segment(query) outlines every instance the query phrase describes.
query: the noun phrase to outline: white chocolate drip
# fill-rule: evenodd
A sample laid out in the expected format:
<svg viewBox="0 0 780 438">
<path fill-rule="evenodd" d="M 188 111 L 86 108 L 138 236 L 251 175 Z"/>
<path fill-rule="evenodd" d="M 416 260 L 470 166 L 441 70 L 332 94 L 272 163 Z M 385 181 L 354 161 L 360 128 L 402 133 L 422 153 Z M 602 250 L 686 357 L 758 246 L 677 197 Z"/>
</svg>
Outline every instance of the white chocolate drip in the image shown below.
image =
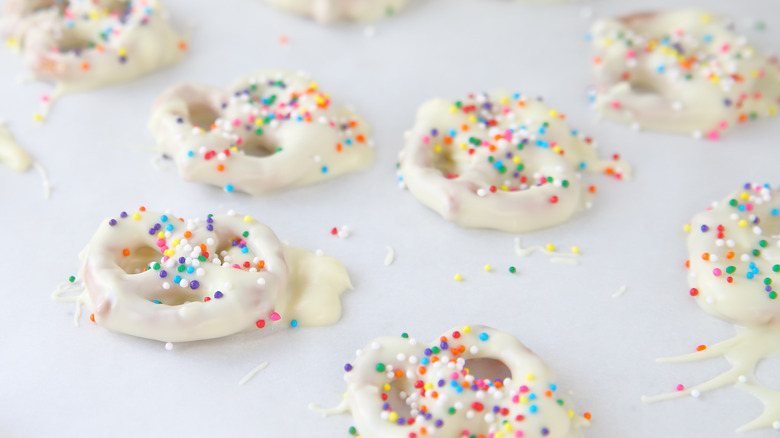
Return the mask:
<svg viewBox="0 0 780 438">
<path fill-rule="evenodd" d="M 297 14 L 311 17 L 320 22 L 326 24 L 341 20 L 370 21 L 393 15 L 405 6 L 408 0 L 267 0 L 272 6 Z"/>
<path fill-rule="evenodd" d="M 149 126 L 162 151 L 175 160 L 180 175 L 186 180 L 203 182 L 222 187 L 229 192 L 236 190 L 258 195 L 323 181 L 368 167 L 375 159 L 370 138 L 370 126 L 355 111 L 331 104 L 330 96 L 321 92 L 317 83 L 304 74 L 277 70 L 267 70 L 238 80 L 227 90 L 196 84 L 181 84 L 170 89 L 157 99 Z"/>
<path fill-rule="evenodd" d="M 250 381 L 256 375 L 267 367 L 270 364 L 267 362 L 263 362 L 247 373 L 238 383 L 240 385 L 244 385 Z"/>
<path fill-rule="evenodd" d="M 404 185 L 423 203 L 450 221 L 466 227 L 488 228 L 517 233 L 531 231 L 559 224 L 567 220 L 576 211 L 586 206 L 588 191 L 580 179 L 580 171 L 607 173 L 627 180 L 630 176 L 630 166 L 620 161 L 601 161 L 590 139 L 567 127 L 562 115 L 538 100 L 502 91 L 473 95 L 461 101 L 431 100 L 420 107 L 413 129 L 406 134 L 406 144 L 400 155 L 400 169 Z"/>
<path fill-rule="evenodd" d="M 18 172 L 22 172 L 28 170 L 33 165 L 33 161 L 24 149 L 18 145 L 9 129 L 5 125 L 1 120 L 0 122 L 0 163 L 4 164 L 13 170 Z"/>
</svg>

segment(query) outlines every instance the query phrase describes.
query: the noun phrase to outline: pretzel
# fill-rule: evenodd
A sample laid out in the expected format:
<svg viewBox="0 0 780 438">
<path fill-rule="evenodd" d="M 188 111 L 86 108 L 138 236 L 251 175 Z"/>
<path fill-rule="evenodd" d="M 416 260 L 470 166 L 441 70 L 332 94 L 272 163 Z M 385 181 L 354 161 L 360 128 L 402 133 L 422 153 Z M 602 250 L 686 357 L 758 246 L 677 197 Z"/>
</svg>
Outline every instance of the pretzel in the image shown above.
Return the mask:
<svg viewBox="0 0 780 438">
<path fill-rule="evenodd" d="M 58 87 L 54 97 L 67 92 L 84 90 L 124 82 L 176 63 L 182 58 L 186 43 L 172 28 L 167 18 L 167 14 L 159 0 L 9 0 L 5 5 L 0 30 L 21 48 L 26 64 L 36 78 L 56 83 Z"/>
<path fill-rule="evenodd" d="M 268 70 L 239 79 L 227 90 L 196 84 L 181 84 L 170 89 L 158 98 L 154 106 L 150 127 L 164 154 L 173 158 L 183 179 L 220 186 L 229 192 L 236 190 L 259 195 L 286 188 L 315 183 L 367 167 L 374 159 L 369 125 L 354 111 L 331 104 L 330 96 L 321 92 L 317 84 L 301 73 Z"/>
<path fill-rule="evenodd" d="M 344 19 L 360 21 L 376 20 L 386 16 L 392 15 L 404 7 L 409 0 L 266 0 L 273 6 L 297 14 L 311 17 L 322 23 L 330 23 Z"/>
<path fill-rule="evenodd" d="M 534 230 L 562 223 L 585 204 L 585 190 L 578 171 L 603 172 L 622 179 L 630 177 L 630 166 L 616 159 L 610 162 L 599 160 L 592 141 L 566 126 L 563 115 L 539 101 L 503 91 L 472 95 L 461 101 L 434 99 L 420 106 L 414 128 L 406 134 L 406 144 L 400 155 L 400 172 L 403 184 L 423 203 L 450 221 L 465 227 L 488 228 L 517 233 Z"/>
<path fill-rule="evenodd" d="M 546 438 L 580 437 L 580 428 L 589 423 L 586 419 L 575 414 L 569 400 L 557 386 L 551 370 L 530 350 L 511 335 L 483 326 L 466 326 L 461 329 L 449 331 L 432 344 L 422 344 L 407 336 L 378 338 L 361 350 L 353 363 L 345 365 L 347 389 L 342 409 L 351 411 L 357 433 L 366 438 L 402 438 L 432 436 L 451 437 L 472 436 Z"/>
<path fill-rule="evenodd" d="M 746 38 L 736 33 L 728 19 L 699 10 L 686 9 L 668 12 L 648 12 L 601 20 L 593 25 L 590 35 L 596 54 L 594 58 L 594 105 L 601 116 L 641 128 L 718 139 L 722 133 L 735 125 L 764 116 L 776 114 L 780 92 L 780 66 L 775 58 L 769 58 L 750 45 Z"/>
<path fill-rule="evenodd" d="M 343 265 L 333 258 L 315 255 L 301 249 L 284 247 L 270 229 L 247 216 L 230 213 L 186 221 L 167 213 L 148 212 L 143 209 L 104 221 L 82 254 L 83 263 L 79 275 L 83 280 L 86 305 L 93 311 L 91 320 L 109 330 L 166 342 L 176 342 L 215 338 L 250 329 L 259 329 L 278 321 L 282 323 L 321 325 L 334 323 L 340 316 L 339 294 L 352 286 Z"/>
<path fill-rule="evenodd" d="M 696 215 L 690 224 L 687 241 L 690 258 L 689 282 L 691 287 L 690 293 L 704 310 L 720 318 L 735 324 L 751 327 L 768 325 L 780 317 L 780 304 L 776 290 L 780 273 L 780 249 L 777 244 L 780 240 L 780 191 L 767 185 L 745 184 L 742 189 L 734 192 L 714 206 Z"/>
</svg>

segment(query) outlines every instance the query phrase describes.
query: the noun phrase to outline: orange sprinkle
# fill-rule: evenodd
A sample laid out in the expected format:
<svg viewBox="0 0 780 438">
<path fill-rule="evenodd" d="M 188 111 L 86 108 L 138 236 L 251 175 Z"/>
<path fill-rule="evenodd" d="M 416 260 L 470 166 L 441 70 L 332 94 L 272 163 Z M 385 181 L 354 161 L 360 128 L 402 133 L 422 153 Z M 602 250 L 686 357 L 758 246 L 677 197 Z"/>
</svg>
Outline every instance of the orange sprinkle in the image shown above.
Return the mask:
<svg viewBox="0 0 780 438">
<path fill-rule="evenodd" d="M 594 64 L 598 65 L 602 63 L 602 59 L 599 57 L 594 57 L 593 62 Z"/>
<path fill-rule="evenodd" d="M 357 126 L 357 121 L 353 121 L 355 120 L 351 121 L 350 121 L 348 125 L 350 126 L 348 127 L 353 127 L 353 128 Z"/>
<path fill-rule="evenodd" d="M 343 151 L 343 147 L 340 143 L 336 145 L 336 149 L 338 152 L 342 152 Z"/>
<path fill-rule="evenodd" d="M 592 416 L 590 412 L 585 412 L 587 413 L 583 413 L 585 414 L 583 415 L 585 419 L 589 420 L 593 417 Z"/>
<path fill-rule="evenodd" d="M 201 245 L 197 245 L 200 247 L 201 251 L 202 252 L 206 252 L 207 250 L 207 246 L 204 244 L 199 244 Z"/>
<path fill-rule="evenodd" d="M 685 263 L 686 268 L 690 268 L 690 260 L 686 260 Z"/>
<path fill-rule="evenodd" d="M 596 193 L 596 186 L 591 185 L 588 190 L 589 190 L 590 193 Z"/>
<path fill-rule="evenodd" d="M 282 44 L 286 44 L 289 42 L 289 38 L 285 35 L 281 35 L 279 38 L 279 43 Z"/>
<path fill-rule="evenodd" d="M 185 238 L 189 238 L 193 236 L 192 235 L 191 231 L 185 231 L 183 235 Z"/>
<path fill-rule="evenodd" d="M 461 127 L 462 130 L 464 131 L 468 131 L 469 129 L 469 128 L 468 124 L 463 124 Z"/>
<path fill-rule="evenodd" d="M 503 382 L 499 380 L 495 380 L 494 382 L 494 386 L 498 389 L 501 389 L 503 386 Z"/>
<path fill-rule="evenodd" d="M 523 100 L 519 100 L 518 103 L 518 104 L 520 107 L 524 107 L 526 104 L 527 103 Z"/>
<path fill-rule="evenodd" d="M 421 375 L 427 374 L 426 373 L 426 367 L 422 366 L 421 365 L 418 369 L 418 373 Z"/>
<path fill-rule="evenodd" d="M 356 141 L 360 142 L 361 143 L 365 142 L 365 136 L 362 134 L 358 134 L 356 137 Z"/>
<path fill-rule="evenodd" d="M 552 395 L 553 395 L 551 390 L 546 390 L 548 391 L 544 391 L 546 392 L 544 393 L 547 398 L 552 397 Z"/>
<path fill-rule="evenodd" d="M 701 257 L 703 260 L 708 261 L 710 260 L 710 254 L 705 252 L 705 253 L 702 254 Z"/>
<path fill-rule="evenodd" d="M 81 65 L 81 69 L 85 71 L 89 70 L 90 68 L 90 64 L 87 62 L 83 62 Z"/>
<path fill-rule="evenodd" d="M 700 352 L 701 351 L 703 351 L 707 349 L 706 345 L 701 345 L 697 346 L 696 350 Z"/>
<path fill-rule="evenodd" d="M 609 167 L 605 169 L 604 173 L 608 175 L 614 175 L 615 173 L 615 172 L 614 168 L 610 167 Z"/>
<path fill-rule="evenodd" d="M 89 317 L 90 321 L 95 322 L 95 317 L 94 313 L 89 315 L 91 316 Z"/>
<path fill-rule="evenodd" d="M 726 253 L 727 260 L 728 259 L 732 259 L 735 255 L 736 254 L 732 251 L 730 251 Z"/>
<path fill-rule="evenodd" d="M 265 265 L 265 262 L 262 260 L 261 260 L 257 262 L 258 269 L 263 269 Z"/>
<path fill-rule="evenodd" d="M 95 47 L 96 51 L 99 51 L 97 52 L 102 53 L 105 49 L 105 47 L 101 44 L 97 44 Z"/>
<path fill-rule="evenodd" d="M 188 46 L 188 45 L 187 41 L 183 40 L 180 40 L 178 44 L 178 48 L 181 50 L 187 50 Z"/>
<path fill-rule="evenodd" d="M 222 165 L 221 163 L 216 166 L 217 171 L 221 172 L 224 171 L 225 168 L 223 164 Z"/>
<path fill-rule="evenodd" d="M 140 206 L 139 209 L 139 211 L 143 212 L 147 211 L 146 210 L 145 206 Z"/>
<path fill-rule="evenodd" d="M 452 144 L 453 141 L 451 137 L 445 137 L 444 140 L 443 140 L 446 145 L 448 145 Z"/>
<path fill-rule="evenodd" d="M 402 378 L 404 374 L 403 371 L 399 370 L 395 370 L 394 376 L 397 378 Z"/>
<path fill-rule="evenodd" d="M 131 252 L 130 251 L 129 249 L 125 248 L 124 250 L 123 248 L 122 254 L 125 256 L 129 256 Z"/>
</svg>

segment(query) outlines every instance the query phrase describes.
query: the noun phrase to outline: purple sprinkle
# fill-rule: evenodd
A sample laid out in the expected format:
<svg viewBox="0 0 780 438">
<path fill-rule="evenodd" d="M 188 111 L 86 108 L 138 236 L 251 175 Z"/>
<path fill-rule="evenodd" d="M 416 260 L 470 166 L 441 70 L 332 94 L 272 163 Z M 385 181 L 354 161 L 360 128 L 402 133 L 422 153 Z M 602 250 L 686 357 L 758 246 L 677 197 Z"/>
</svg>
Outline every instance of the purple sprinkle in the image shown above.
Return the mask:
<svg viewBox="0 0 780 438">
<path fill-rule="evenodd" d="M 435 423 L 435 427 L 439 428 L 443 426 L 443 420 L 439 419 L 437 419 Z"/>
<path fill-rule="evenodd" d="M 442 341 L 440 345 L 440 348 L 443 350 L 448 350 L 448 343 L 446 341 Z"/>
<path fill-rule="evenodd" d="M 498 413 L 500 411 L 500 407 L 496 405 L 496 406 L 493 407 L 493 411 L 494 413 Z"/>
<path fill-rule="evenodd" d="M 167 272 L 165 270 L 161 270 L 163 271 L 160 271 L 159 275 L 161 278 L 165 278 L 167 276 Z"/>
<path fill-rule="evenodd" d="M 190 287 L 193 289 L 197 289 L 199 286 L 199 282 L 196 280 L 192 280 L 190 283 Z"/>
<path fill-rule="evenodd" d="M 178 260 L 179 263 L 181 264 L 185 263 L 186 260 L 185 257 L 180 257 Z"/>
<path fill-rule="evenodd" d="M 118 223 L 117 222 L 115 219 L 112 219 L 109 221 L 109 225 L 113 227 L 114 226 Z"/>
<path fill-rule="evenodd" d="M 399 417 L 397 421 L 397 424 L 400 425 L 404 425 L 406 421 L 404 418 L 400 417 Z"/>
<path fill-rule="evenodd" d="M 436 129 L 432 129 L 431 132 L 432 136 L 434 136 L 434 137 L 438 135 L 438 130 Z"/>
<path fill-rule="evenodd" d="M 183 123 L 183 118 L 179 117 L 178 119 L 177 117 L 177 123 Z"/>
<path fill-rule="evenodd" d="M 445 385 L 446 383 L 444 379 L 440 379 L 437 383 L 439 387 L 441 387 Z"/>
<path fill-rule="evenodd" d="M 702 225 L 701 227 L 701 231 L 703 232 L 707 232 L 709 229 L 710 228 L 706 225 Z"/>
<path fill-rule="evenodd" d="M 154 235 L 155 234 L 155 230 L 154 228 L 150 228 L 148 231 L 149 236 L 150 235 Z"/>
<path fill-rule="evenodd" d="M 213 225 L 209 224 L 207 226 L 207 230 L 209 231 L 213 231 Z"/>
<path fill-rule="evenodd" d="M 213 298 L 218 299 L 223 297 L 223 293 L 220 291 L 216 291 Z"/>
<path fill-rule="evenodd" d="M 156 223 L 154 227 L 155 230 L 159 230 L 161 228 L 161 224 L 157 223 Z"/>
<path fill-rule="evenodd" d="M 427 356 L 431 356 L 432 354 L 432 350 L 428 348 L 427 347 L 424 351 L 424 354 Z"/>
<path fill-rule="evenodd" d="M 120 217 L 122 218 L 126 218 L 127 217 L 127 213 L 123 211 L 123 212 L 120 213 Z"/>
<path fill-rule="evenodd" d="M 344 369 L 346 372 L 350 372 L 353 368 L 353 366 L 351 364 L 347 363 L 346 365 L 345 363 Z"/>
<path fill-rule="evenodd" d="M 213 223 L 213 219 L 212 217 L 208 217 L 207 219 L 207 223 Z"/>
<path fill-rule="evenodd" d="M 542 428 L 542 430 L 541 431 L 543 436 L 547 436 L 549 434 L 549 430 L 546 428 Z"/>
<path fill-rule="evenodd" d="M 383 410 L 390 410 L 390 404 L 388 403 L 384 403 L 383 406 Z"/>
</svg>

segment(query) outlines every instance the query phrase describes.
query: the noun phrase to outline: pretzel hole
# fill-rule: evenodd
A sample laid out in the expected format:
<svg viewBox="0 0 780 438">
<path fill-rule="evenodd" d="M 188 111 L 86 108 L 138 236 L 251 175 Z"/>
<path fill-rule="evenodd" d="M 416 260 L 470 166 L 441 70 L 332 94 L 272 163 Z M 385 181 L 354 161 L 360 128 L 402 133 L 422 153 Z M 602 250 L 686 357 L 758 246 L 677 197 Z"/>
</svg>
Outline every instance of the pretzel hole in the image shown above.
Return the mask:
<svg viewBox="0 0 780 438">
<path fill-rule="evenodd" d="M 500 360 L 489 358 L 472 358 L 465 361 L 464 367 L 469 370 L 469 374 L 479 379 L 494 381 L 501 381 L 512 377 L 511 372 L 507 366 Z"/>
<path fill-rule="evenodd" d="M 61 37 L 57 42 L 57 46 L 61 52 L 80 51 L 86 50 L 91 48 L 95 45 L 88 37 L 88 36 L 72 29 L 63 29 Z"/>
<path fill-rule="evenodd" d="M 217 110 L 205 102 L 195 102 L 188 105 L 189 119 L 190 123 L 198 126 L 207 131 L 209 130 L 212 125 L 219 117 Z"/>
<path fill-rule="evenodd" d="M 416 390 L 412 387 L 407 379 L 400 379 L 393 382 L 391 389 L 387 392 L 388 398 L 386 402 L 390 404 L 392 411 L 399 415 L 399 417 L 408 418 L 411 416 L 411 407 L 407 404 L 407 400 Z M 403 391 L 405 397 L 401 396 Z"/>
<path fill-rule="evenodd" d="M 28 0 L 28 7 L 31 12 L 34 13 L 45 10 L 55 7 L 61 11 L 65 9 L 69 6 L 70 2 L 66 0 L 36 0 L 30 1 Z"/>
<path fill-rule="evenodd" d="M 243 146 L 243 150 L 246 155 L 256 157 L 266 157 L 274 154 L 278 149 L 276 142 L 270 137 L 268 133 L 261 134 L 263 135 L 250 134 L 250 136 L 246 137 Z"/>
<path fill-rule="evenodd" d="M 131 248 L 128 256 L 121 255 L 119 260 L 117 261 L 117 265 L 128 274 L 138 274 L 143 272 L 152 262 L 161 260 L 160 250 L 149 246 L 141 246 L 143 247 Z"/>
</svg>

